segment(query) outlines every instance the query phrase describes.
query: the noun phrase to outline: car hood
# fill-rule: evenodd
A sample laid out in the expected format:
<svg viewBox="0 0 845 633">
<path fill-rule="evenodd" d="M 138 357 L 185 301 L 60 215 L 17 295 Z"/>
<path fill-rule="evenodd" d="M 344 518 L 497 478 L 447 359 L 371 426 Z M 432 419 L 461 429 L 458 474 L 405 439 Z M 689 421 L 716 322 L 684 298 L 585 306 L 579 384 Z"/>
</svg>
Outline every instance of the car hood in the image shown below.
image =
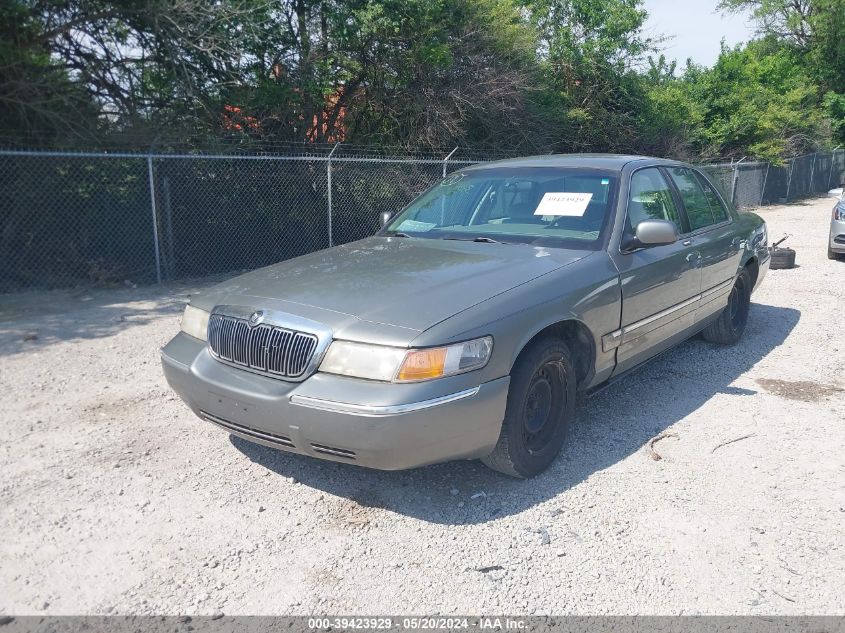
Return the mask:
<svg viewBox="0 0 845 633">
<path fill-rule="evenodd" d="M 191 302 L 205 310 L 221 304 L 246 305 L 280 310 L 321 321 L 335 330 L 335 335 L 358 320 L 420 332 L 483 301 L 582 258 L 591 251 L 549 248 L 526 245 L 412 238 L 371 237 L 357 242 L 317 252 L 251 272 L 214 287 Z"/>
</svg>

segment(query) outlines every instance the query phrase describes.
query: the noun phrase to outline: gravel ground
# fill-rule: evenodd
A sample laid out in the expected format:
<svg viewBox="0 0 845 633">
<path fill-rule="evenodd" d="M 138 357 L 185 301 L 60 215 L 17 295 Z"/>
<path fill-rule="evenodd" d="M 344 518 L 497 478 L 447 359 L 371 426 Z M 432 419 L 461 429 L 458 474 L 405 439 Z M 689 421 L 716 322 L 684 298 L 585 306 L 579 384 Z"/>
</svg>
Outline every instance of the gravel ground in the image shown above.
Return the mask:
<svg viewBox="0 0 845 633">
<path fill-rule="evenodd" d="M 585 403 L 567 448 L 549 471 L 529 482 L 507 479 L 474 462 L 451 463 L 405 472 L 385 473 L 289 455 L 240 441 L 195 418 L 166 387 L 157 352 L 177 330 L 182 304 L 202 286 L 37 293 L 0 297 L 0 474 L 0 614 L 186 613 L 191 614 L 417 613 L 722 614 L 845 614 L 845 394 L 843 322 L 845 264 L 824 258 L 830 200 L 817 201 L 762 210 L 774 238 L 788 230 L 798 254 L 798 269 L 770 272 L 753 303 L 746 337 L 736 348 L 717 348 L 696 338 Z M 647 442 L 662 432 L 675 433 L 653 445 L 663 460 L 649 459 Z"/>
</svg>

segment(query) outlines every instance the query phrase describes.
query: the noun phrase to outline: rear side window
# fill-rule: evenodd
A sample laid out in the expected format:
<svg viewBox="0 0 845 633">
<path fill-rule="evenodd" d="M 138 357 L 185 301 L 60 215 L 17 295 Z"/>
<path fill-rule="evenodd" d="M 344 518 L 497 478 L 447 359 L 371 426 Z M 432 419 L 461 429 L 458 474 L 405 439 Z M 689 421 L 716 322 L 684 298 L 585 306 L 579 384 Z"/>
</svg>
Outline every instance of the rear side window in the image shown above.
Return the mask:
<svg viewBox="0 0 845 633">
<path fill-rule="evenodd" d="M 685 208 L 691 231 L 697 230 L 725 220 L 725 211 L 712 189 L 703 187 L 701 180 L 692 170 L 686 168 L 671 167 L 666 168 L 678 189 Z"/>
<path fill-rule="evenodd" d="M 657 168 L 647 168 L 635 172 L 632 176 L 627 218 L 629 231 L 633 233 L 640 222 L 648 219 L 668 220 L 673 221 L 680 227 L 679 215 L 669 185 L 661 173 Z"/>
<path fill-rule="evenodd" d="M 704 191 L 717 224 L 728 219 L 727 210 L 713 186 L 706 179 L 701 173 L 695 171 L 694 173 Z"/>
</svg>

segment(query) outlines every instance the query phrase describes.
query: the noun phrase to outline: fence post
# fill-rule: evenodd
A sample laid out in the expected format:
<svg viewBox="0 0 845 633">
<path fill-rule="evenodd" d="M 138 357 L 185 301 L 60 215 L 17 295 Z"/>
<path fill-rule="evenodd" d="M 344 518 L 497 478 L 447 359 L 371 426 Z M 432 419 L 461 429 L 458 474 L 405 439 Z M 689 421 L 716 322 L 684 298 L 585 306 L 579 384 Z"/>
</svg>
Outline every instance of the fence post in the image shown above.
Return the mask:
<svg viewBox="0 0 845 633">
<path fill-rule="evenodd" d="M 735 194 L 738 177 L 738 172 L 739 164 L 744 161 L 748 157 L 742 157 L 738 162 L 734 164 L 734 172 L 732 181 L 731 196 L 731 205 L 736 206 L 735 198 Z"/>
<path fill-rule="evenodd" d="M 813 179 L 814 175 L 814 170 L 818 153 L 816 151 L 813 155 L 813 161 L 811 167 L 809 182 L 809 194 L 814 193 L 814 183 Z"/>
<path fill-rule="evenodd" d="M 767 182 L 768 175 L 771 163 L 767 163 L 766 170 L 764 175 L 764 179 L 762 184 L 760 200 L 760 205 L 758 206 L 763 206 L 763 204 L 765 193 L 765 189 Z"/>
<path fill-rule="evenodd" d="M 442 177 L 445 178 L 447 174 L 447 162 L 458 149 L 457 145 L 443 160 Z"/>
<path fill-rule="evenodd" d="M 147 160 L 149 183 L 153 230 L 155 259 L 157 284 L 160 284 L 162 280 L 158 229 L 157 222 L 156 194 L 155 189 L 153 165 L 152 155 L 147 155 Z"/>
<path fill-rule="evenodd" d="M 332 190 L 332 157 L 337 149 L 340 145 L 340 143 L 336 143 L 329 155 L 327 161 L 327 191 L 328 213 L 328 241 L 330 249 L 333 245 L 332 217 L 333 213 Z"/>
<path fill-rule="evenodd" d="M 794 166 L 795 158 L 790 159 L 790 168 L 789 166 L 787 185 L 785 198 L 785 202 L 789 203 L 789 195 L 791 183 L 792 174 Z"/>
<path fill-rule="evenodd" d="M 836 154 L 840 146 L 838 146 L 832 150 L 831 157 L 831 166 L 829 175 L 827 187 L 829 191 L 831 188 L 830 183 L 831 185 L 832 176 L 835 164 L 835 160 Z"/>
<path fill-rule="evenodd" d="M 164 266 L 168 279 L 172 280 L 175 276 L 174 245 L 173 231 L 172 208 L 170 185 L 168 177 L 164 175 L 163 180 L 163 189 L 164 203 L 163 207 L 164 215 L 164 233 L 165 251 Z"/>
</svg>

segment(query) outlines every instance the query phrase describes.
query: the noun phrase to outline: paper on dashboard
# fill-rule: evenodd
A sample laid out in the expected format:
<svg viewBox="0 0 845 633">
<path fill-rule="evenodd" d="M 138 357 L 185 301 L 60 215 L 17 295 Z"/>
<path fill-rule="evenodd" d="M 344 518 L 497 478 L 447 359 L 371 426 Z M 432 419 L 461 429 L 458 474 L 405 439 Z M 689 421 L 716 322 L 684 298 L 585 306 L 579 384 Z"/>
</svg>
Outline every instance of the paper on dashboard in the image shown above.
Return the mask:
<svg viewBox="0 0 845 633">
<path fill-rule="evenodd" d="M 533 215 L 540 216 L 558 216 L 581 217 L 583 216 L 593 195 L 592 193 L 569 192 L 546 192 L 536 209 Z"/>
</svg>

